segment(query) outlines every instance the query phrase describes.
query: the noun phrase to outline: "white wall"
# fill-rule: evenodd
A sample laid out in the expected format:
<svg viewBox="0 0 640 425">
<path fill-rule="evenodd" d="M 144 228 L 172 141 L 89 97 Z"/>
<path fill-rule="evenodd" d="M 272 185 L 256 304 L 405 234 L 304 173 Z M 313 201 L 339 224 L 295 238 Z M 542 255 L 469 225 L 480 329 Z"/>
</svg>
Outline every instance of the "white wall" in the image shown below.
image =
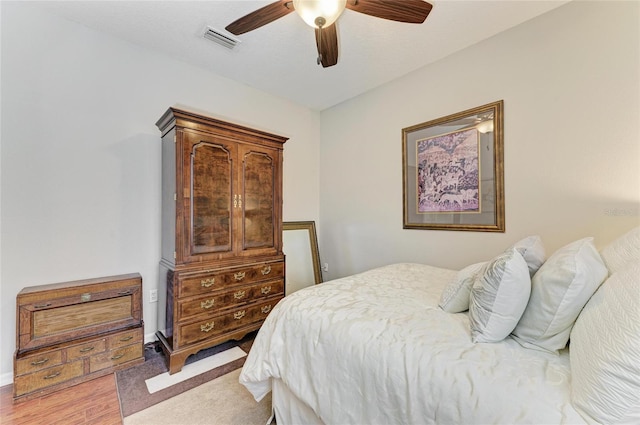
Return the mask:
<svg viewBox="0 0 640 425">
<path fill-rule="evenodd" d="M 0 338 L 1 342 L 0 386 L 12 380 L 12 358 L 15 347 L 15 296 L 23 287 L 79 279 L 137 272 L 143 276 L 145 332 L 148 340 L 156 330 L 156 304 L 147 303 L 148 290 L 157 287 L 160 252 L 160 133 L 154 124 L 169 106 L 181 105 L 207 112 L 219 118 L 289 137 L 284 149 L 284 217 L 286 221 L 319 219 L 319 114 L 305 108 L 42 12 L 28 4 L 2 1 L 1 6 L 2 73 L 1 126 L 1 215 Z"/>
<path fill-rule="evenodd" d="M 394 262 L 412 261 L 455 269 L 493 256 L 520 238 L 533 234 L 540 234 L 549 254 L 572 240 L 591 235 L 601 247 L 617 235 L 640 224 L 640 29 L 640 2 L 582 2 L 571 3 L 356 98 L 321 113 L 321 224 L 319 236 L 322 261 L 330 264 L 324 280 Z M 402 229 L 402 170 L 401 129 L 504 98 L 506 233 L 489 233 Z"/>
</svg>

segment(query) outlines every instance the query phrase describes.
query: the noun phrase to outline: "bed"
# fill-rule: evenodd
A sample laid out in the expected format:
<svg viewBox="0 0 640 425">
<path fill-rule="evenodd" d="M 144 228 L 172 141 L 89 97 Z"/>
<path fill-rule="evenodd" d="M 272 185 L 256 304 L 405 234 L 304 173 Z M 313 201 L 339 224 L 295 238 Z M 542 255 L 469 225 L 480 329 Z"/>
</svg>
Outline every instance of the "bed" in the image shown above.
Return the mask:
<svg viewBox="0 0 640 425">
<path fill-rule="evenodd" d="M 629 422 L 640 420 L 640 318 L 637 306 L 640 295 L 640 227 L 619 238 L 601 252 L 596 251 L 591 237 L 562 247 L 548 259 L 542 257 L 539 237 L 526 238 L 505 251 L 500 257 L 458 271 L 411 263 L 392 264 L 307 288 L 287 296 L 274 308 L 258 333 L 239 378 L 258 402 L 272 390 L 272 406 L 278 424 L 475 424 L 500 423 L 569 424 Z M 556 275 L 566 279 L 561 266 L 569 260 L 573 269 L 572 285 L 578 280 L 589 280 L 588 288 L 578 291 L 569 284 L 555 307 L 556 313 L 544 327 L 545 337 L 533 341 L 530 334 L 546 319 L 536 312 L 536 303 L 546 297 L 543 289 L 558 286 Z M 504 272 L 496 291 L 483 287 L 482 279 L 500 269 Z M 623 326 L 602 326 L 602 316 L 620 309 L 613 320 L 622 315 Z M 594 343 L 594 332 L 599 329 L 609 338 L 606 344 Z M 493 304 L 487 318 L 482 299 L 488 292 Z M 571 353 L 566 344 L 571 334 Z M 524 288 L 515 280 L 528 282 Z M 504 293 L 506 287 L 516 291 Z"/>
</svg>

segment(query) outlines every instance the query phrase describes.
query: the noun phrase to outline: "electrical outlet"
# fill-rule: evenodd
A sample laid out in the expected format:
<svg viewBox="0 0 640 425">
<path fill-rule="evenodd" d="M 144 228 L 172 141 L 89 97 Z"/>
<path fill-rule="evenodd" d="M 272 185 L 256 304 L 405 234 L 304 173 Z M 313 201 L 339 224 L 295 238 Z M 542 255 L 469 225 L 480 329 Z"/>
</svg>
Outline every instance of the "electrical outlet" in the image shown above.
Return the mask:
<svg viewBox="0 0 640 425">
<path fill-rule="evenodd" d="M 329 265 L 328 263 L 324 263 L 322 267 L 322 271 L 327 272 L 329 271 Z"/>
<path fill-rule="evenodd" d="M 157 289 L 153 289 L 149 291 L 149 302 L 152 303 L 158 302 L 158 293 Z"/>
</svg>

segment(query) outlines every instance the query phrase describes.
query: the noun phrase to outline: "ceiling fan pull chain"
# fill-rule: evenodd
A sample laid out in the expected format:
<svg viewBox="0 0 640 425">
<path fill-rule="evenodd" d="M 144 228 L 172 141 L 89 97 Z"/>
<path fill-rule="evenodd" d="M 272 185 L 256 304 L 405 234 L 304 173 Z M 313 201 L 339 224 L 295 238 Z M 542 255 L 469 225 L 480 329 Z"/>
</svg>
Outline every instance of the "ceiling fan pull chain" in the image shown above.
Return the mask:
<svg viewBox="0 0 640 425">
<path fill-rule="evenodd" d="M 315 21 L 316 25 L 318 25 L 318 44 L 317 48 L 318 52 L 317 65 L 321 65 L 322 63 L 322 32 L 323 26 L 326 22 L 326 20 L 322 17 L 318 17 Z"/>
</svg>

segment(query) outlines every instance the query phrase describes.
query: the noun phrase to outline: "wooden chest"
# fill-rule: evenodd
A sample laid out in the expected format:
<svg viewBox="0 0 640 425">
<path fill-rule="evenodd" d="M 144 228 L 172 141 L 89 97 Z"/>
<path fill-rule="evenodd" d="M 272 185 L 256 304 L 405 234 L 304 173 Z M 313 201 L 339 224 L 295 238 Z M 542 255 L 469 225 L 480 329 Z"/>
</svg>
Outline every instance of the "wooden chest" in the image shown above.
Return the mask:
<svg viewBox="0 0 640 425">
<path fill-rule="evenodd" d="M 14 400 L 22 400 L 41 395 L 144 362 L 143 346 L 144 342 L 142 312 L 142 280 L 140 274 L 131 274 L 37 286 L 25 288 L 17 295 L 16 350 L 14 358 Z"/>
</svg>

